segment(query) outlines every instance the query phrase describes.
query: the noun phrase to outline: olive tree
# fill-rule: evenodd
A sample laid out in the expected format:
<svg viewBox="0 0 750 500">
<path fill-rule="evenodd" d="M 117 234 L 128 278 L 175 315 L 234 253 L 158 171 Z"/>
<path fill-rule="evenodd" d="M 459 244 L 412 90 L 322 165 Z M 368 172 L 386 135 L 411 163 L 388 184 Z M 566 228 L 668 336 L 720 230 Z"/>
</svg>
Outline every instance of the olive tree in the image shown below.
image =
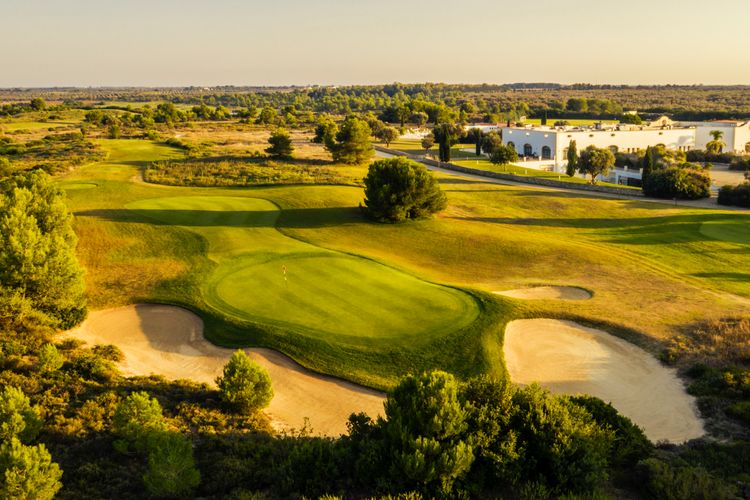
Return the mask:
<svg viewBox="0 0 750 500">
<path fill-rule="evenodd" d="M 394 222 L 425 217 L 444 209 L 447 205 L 447 198 L 440 188 L 436 178 L 422 165 L 402 157 L 376 161 L 370 165 L 367 175 L 364 180 L 365 186 L 365 212 L 376 220 Z"/>
<path fill-rule="evenodd" d="M 609 149 L 603 148 L 598 148 L 592 145 L 588 147 L 581 153 L 578 165 L 578 169 L 581 173 L 591 176 L 591 184 L 596 184 L 596 177 L 600 175 L 606 175 L 615 164 L 615 158 L 613 154 Z"/>
<path fill-rule="evenodd" d="M 377 129 L 374 134 L 377 139 L 386 144 L 386 147 L 389 147 L 390 143 L 394 141 L 399 138 L 399 133 L 397 129 L 391 126 L 385 126 Z"/>
<path fill-rule="evenodd" d="M 490 162 L 494 164 L 501 165 L 506 165 L 514 162 L 518 160 L 518 155 L 514 148 L 506 145 L 500 144 L 490 153 L 489 158 Z"/>
<path fill-rule="evenodd" d="M 239 411 L 248 412 L 258 411 L 268 406 L 274 395 L 270 376 L 266 370 L 255 362 L 242 350 L 236 350 L 223 369 L 223 374 L 216 379 L 216 383 L 219 388 L 222 401 Z"/>
</svg>

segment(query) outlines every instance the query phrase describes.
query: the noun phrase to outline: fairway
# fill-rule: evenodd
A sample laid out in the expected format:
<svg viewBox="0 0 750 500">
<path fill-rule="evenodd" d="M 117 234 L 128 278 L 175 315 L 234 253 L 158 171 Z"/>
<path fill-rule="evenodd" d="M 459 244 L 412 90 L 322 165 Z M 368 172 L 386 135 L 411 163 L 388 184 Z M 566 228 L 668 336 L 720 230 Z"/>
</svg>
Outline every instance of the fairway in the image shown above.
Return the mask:
<svg viewBox="0 0 750 500">
<path fill-rule="evenodd" d="M 478 309 L 473 298 L 461 291 L 433 284 L 371 260 L 325 249 L 287 237 L 274 227 L 280 211 L 273 203 L 263 199 L 216 196 L 191 196 L 142 200 L 126 205 L 131 211 L 166 224 L 184 227 L 204 237 L 208 243 L 208 257 L 218 264 L 201 289 L 207 304 L 219 312 L 239 319 L 271 324 L 323 340 L 335 338 L 338 343 L 361 344 L 384 338 L 394 341 L 418 342 L 465 327 L 477 319 Z"/>
</svg>

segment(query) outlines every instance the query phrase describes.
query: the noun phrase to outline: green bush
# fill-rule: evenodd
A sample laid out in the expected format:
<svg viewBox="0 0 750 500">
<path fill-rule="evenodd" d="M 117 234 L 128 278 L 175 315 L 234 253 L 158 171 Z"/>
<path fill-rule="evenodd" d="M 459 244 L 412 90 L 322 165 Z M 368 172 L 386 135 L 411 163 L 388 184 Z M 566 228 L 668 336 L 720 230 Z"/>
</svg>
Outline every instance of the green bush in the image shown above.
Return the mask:
<svg viewBox="0 0 750 500">
<path fill-rule="evenodd" d="M 370 166 L 365 181 L 365 210 L 368 215 L 376 220 L 394 222 L 425 217 L 444 209 L 447 205 L 447 198 L 440 188 L 436 178 L 422 165 L 404 158 L 400 157 L 376 161 Z"/>
<path fill-rule="evenodd" d="M 587 411 L 563 397 L 555 396 L 535 385 L 516 391 L 513 398 L 515 409 L 510 425 L 518 434 L 518 450 L 522 475 L 526 480 L 543 482 L 552 490 L 558 492 L 584 492 L 594 490 L 608 478 L 608 459 L 614 438 L 614 432 L 601 428 Z"/>
<path fill-rule="evenodd" d="M 721 188 L 718 195 L 718 203 L 722 205 L 731 206 L 750 207 L 750 181 L 736 186 L 726 185 Z"/>
<path fill-rule="evenodd" d="M 707 171 L 685 166 L 672 166 L 655 170 L 643 177 L 643 192 L 648 196 L 667 199 L 698 199 L 710 197 L 711 179 Z"/>
<path fill-rule="evenodd" d="M 65 358 L 57 349 L 54 345 L 49 343 L 42 346 L 39 352 L 37 365 L 40 372 L 47 373 L 56 371 L 63 366 Z"/>
<path fill-rule="evenodd" d="M 224 366 L 223 375 L 216 379 L 216 383 L 219 388 L 221 400 L 241 412 L 254 412 L 265 408 L 271 401 L 274 395 L 270 377 L 267 371 L 255 362 L 242 350 L 237 350 L 233 354 L 228 363 Z"/>
</svg>

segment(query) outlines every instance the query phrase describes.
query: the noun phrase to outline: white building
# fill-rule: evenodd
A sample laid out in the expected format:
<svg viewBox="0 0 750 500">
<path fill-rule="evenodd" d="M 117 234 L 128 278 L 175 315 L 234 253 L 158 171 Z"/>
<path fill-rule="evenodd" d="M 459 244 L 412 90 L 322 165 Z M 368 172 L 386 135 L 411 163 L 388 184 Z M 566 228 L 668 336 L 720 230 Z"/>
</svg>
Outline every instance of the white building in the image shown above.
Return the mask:
<svg viewBox="0 0 750 500">
<path fill-rule="evenodd" d="M 591 145 L 601 148 L 608 148 L 614 152 L 633 153 L 650 146 L 663 145 L 668 149 L 683 151 L 694 149 L 705 149 L 706 143 L 713 139 L 709 132 L 720 130 L 724 132 L 723 140 L 726 144 L 725 150 L 737 153 L 750 153 L 750 123 L 721 121 L 715 122 L 676 123 L 665 116 L 645 125 L 598 125 L 594 127 L 551 127 L 547 126 L 501 127 L 503 143 L 514 147 L 520 157 L 540 167 L 551 167 L 560 172 L 567 162 L 567 154 L 570 143 L 574 140 L 579 151 Z"/>
</svg>

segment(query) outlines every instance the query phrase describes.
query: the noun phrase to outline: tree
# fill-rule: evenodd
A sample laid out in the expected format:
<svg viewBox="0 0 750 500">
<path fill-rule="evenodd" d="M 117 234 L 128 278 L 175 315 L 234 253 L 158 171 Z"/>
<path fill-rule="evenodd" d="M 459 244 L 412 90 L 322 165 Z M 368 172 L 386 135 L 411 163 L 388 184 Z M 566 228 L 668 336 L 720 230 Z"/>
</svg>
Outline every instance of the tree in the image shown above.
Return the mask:
<svg viewBox="0 0 750 500">
<path fill-rule="evenodd" d="M 156 497 L 166 497 L 187 496 L 200 482 L 200 473 L 195 465 L 192 444 L 188 438 L 178 433 L 172 432 L 157 432 L 150 436 L 148 442 L 148 469 L 144 476 L 144 482 L 149 492 Z"/>
<path fill-rule="evenodd" d="M 54 372 L 61 368 L 64 362 L 64 357 L 53 344 L 47 343 L 41 347 L 38 356 L 38 361 L 37 365 L 40 372 L 45 373 Z"/>
<path fill-rule="evenodd" d="M 0 288 L 28 299 L 48 323 L 64 328 L 69 328 L 79 323 L 85 317 L 86 311 L 84 292 L 83 273 L 75 254 L 76 236 L 71 227 L 71 218 L 64 201 L 64 195 L 50 180 L 44 172 L 37 170 L 28 172 L 17 172 L 0 182 Z"/>
<path fill-rule="evenodd" d="M 389 126 L 385 126 L 378 129 L 374 134 L 377 139 L 386 144 L 386 147 L 389 147 L 390 143 L 398 138 L 400 134 L 399 134 L 398 130 L 393 127 Z"/>
<path fill-rule="evenodd" d="M 470 129 L 466 132 L 466 136 L 468 140 L 475 144 L 475 152 L 476 156 L 480 156 L 482 152 L 482 146 L 485 135 L 481 129 L 475 127 Z"/>
<path fill-rule="evenodd" d="M 463 127 L 457 124 L 441 123 L 434 127 L 433 131 L 433 135 L 439 148 L 439 158 L 441 162 L 450 162 L 451 156 L 451 147 L 457 143 L 463 135 Z"/>
<path fill-rule="evenodd" d="M 277 128 L 271 135 L 268 140 L 269 146 L 265 151 L 273 157 L 278 158 L 291 158 L 294 150 L 290 134 L 284 128 Z"/>
<path fill-rule="evenodd" d="M 270 377 L 267 371 L 255 362 L 242 350 L 236 350 L 223 369 L 223 375 L 216 379 L 222 401 L 240 411 L 245 412 L 253 412 L 263 409 L 271 402 L 274 394 Z"/>
<path fill-rule="evenodd" d="M 615 158 L 613 154 L 609 149 L 603 148 L 598 148 L 594 146 L 588 146 L 581 154 L 578 164 L 579 171 L 585 174 L 591 176 L 591 184 L 595 184 L 597 175 L 606 175 L 615 163 Z"/>
<path fill-rule="evenodd" d="M 694 164 L 687 163 L 680 165 L 670 165 L 652 171 L 648 176 L 643 178 L 643 192 L 648 196 L 669 199 L 697 199 L 710 197 L 711 191 L 711 177 L 707 171 Z"/>
<path fill-rule="evenodd" d="M 495 131 L 492 131 L 484 136 L 482 143 L 482 151 L 490 157 L 494 151 L 503 146 L 503 142 L 500 134 Z"/>
<path fill-rule="evenodd" d="M 316 125 L 314 138 L 312 140 L 313 143 L 328 145 L 335 143 L 335 137 L 338 131 L 338 127 L 333 119 L 326 115 L 320 117 Z"/>
<path fill-rule="evenodd" d="M 514 162 L 518 160 L 518 154 L 513 147 L 501 144 L 501 145 L 495 148 L 490 155 L 489 159 L 493 164 L 502 165 L 506 165 Z"/>
<path fill-rule="evenodd" d="M 710 132 L 710 134 L 714 139 L 706 144 L 706 151 L 710 153 L 717 154 L 722 154 L 723 149 L 726 145 L 722 140 L 724 134 L 723 131 L 715 130 Z"/>
<path fill-rule="evenodd" d="M 370 165 L 365 181 L 365 203 L 366 211 L 374 220 L 395 222 L 425 217 L 444 209 L 447 205 L 447 198 L 440 188 L 436 178 L 422 165 L 402 157 L 376 161 Z"/>
<path fill-rule="evenodd" d="M 467 429 L 467 410 L 459 398 L 458 384 L 451 374 L 436 371 L 418 376 L 406 376 L 388 395 L 385 405 L 385 428 L 391 461 L 391 474 L 394 479 L 399 479 L 408 486 L 415 484 L 430 494 L 440 493 L 449 494 L 453 488 L 454 483 L 468 472 L 474 459 L 472 446 L 465 440 L 464 434 Z"/>
<path fill-rule="evenodd" d="M 435 142 L 434 138 L 432 134 L 428 134 L 422 138 L 421 143 L 422 148 L 425 150 L 425 154 L 427 154 L 429 150 L 433 147 Z"/>
<path fill-rule="evenodd" d="M 57 464 L 52 461 L 51 456 L 43 444 L 35 446 L 26 446 L 14 437 L 0 445 L 0 498 L 8 500 L 52 500 L 62 485 L 60 481 L 62 472 Z"/>
<path fill-rule="evenodd" d="M 4 157 L 0 157 L 0 180 L 4 178 L 4 177 L 8 177 L 12 174 L 14 170 L 9 160 Z"/>
<path fill-rule="evenodd" d="M 360 164 L 371 158 L 374 153 L 374 150 L 370 142 L 371 130 L 368 124 L 364 121 L 355 117 L 348 117 L 342 124 L 335 136 L 335 140 L 331 143 L 326 144 L 326 146 L 332 154 L 334 161 L 349 164 Z"/>
<path fill-rule="evenodd" d="M 416 124 L 417 126 L 422 127 L 426 124 L 429 118 L 428 114 L 422 111 L 417 112 L 413 113 L 410 119 L 412 123 Z"/>
<path fill-rule="evenodd" d="M 40 97 L 36 97 L 36 98 L 31 99 L 30 104 L 31 109 L 35 111 L 42 111 L 46 109 L 47 105 L 44 99 Z"/>
<path fill-rule="evenodd" d="M 272 124 L 276 122 L 278 114 L 277 110 L 269 106 L 265 106 L 261 111 L 257 119 L 256 124 Z"/>
<path fill-rule="evenodd" d="M 579 158 L 577 148 L 577 144 L 575 140 L 571 140 L 569 144 L 567 155 L 567 161 L 566 174 L 570 177 L 574 176 L 578 167 Z"/>
<path fill-rule="evenodd" d="M 131 394 L 116 407 L 112 422 L 112 427 L 115 434 L 122 439 L 114 443 L 117 450 L 125 453 L 131 447 L 138 451 L 143 451 L 147 449 L 149 436 L 156 432 L 166 431 L 166 424 L 163 417 L 161 405 L 155 398 L 151 398 L 148 393 L 140 391 Z"/>
<path fill-rule="evenodd" d="M 42 426 L 42 422 L 37 406 L 33 408 L 27 395 L 19 388 L 7 385 L 0 394 L 0 440 L 7 441 L 13 438 L 17 438 L 22 442 L 27 443 L 34 439 L 39 432 Z"/>
</svg>

